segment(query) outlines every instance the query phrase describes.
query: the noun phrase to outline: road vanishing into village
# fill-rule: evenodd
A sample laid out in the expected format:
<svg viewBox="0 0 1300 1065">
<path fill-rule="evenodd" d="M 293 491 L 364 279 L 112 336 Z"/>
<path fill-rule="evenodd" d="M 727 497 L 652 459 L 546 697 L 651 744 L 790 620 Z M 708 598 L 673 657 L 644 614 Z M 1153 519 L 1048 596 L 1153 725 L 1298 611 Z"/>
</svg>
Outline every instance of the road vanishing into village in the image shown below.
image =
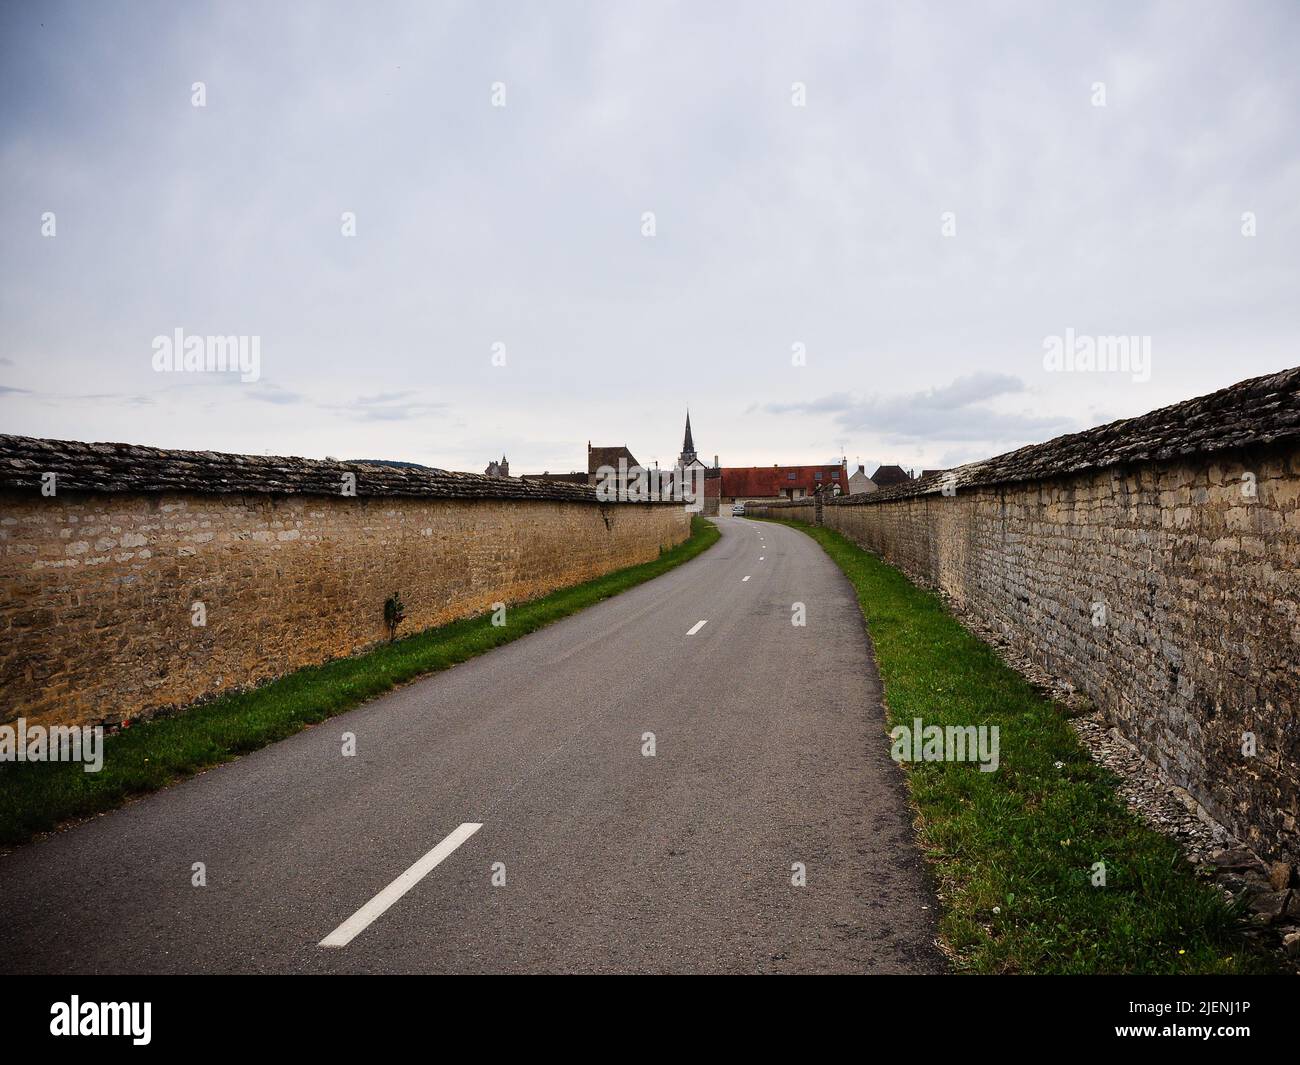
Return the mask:
<svg viewBox="0 0 1300 1065">
<path fill-rule="evenodd" d="M 720 542 L 700 557 L 648 583 L 443 673 L 431 675 L 308 730 L 125 807 L 0 856 L 0 971 L 9 973 L 264 972 L 318 973 L 665 972 L 943 972 L 935 941 L 936 904 L 913 839 L 901 770 L 889 759 L 879 684 L 852 585 L 811 539 L 785 526 L 722 517 Z M 356 734 L 356 756 L 342 756 L 344 732 Z M 791 625 L 795 603 L 806 605 L 806 627 Z M 196 861 L 206 868 L 206 887 L 191 886 Z"/>
</svg>

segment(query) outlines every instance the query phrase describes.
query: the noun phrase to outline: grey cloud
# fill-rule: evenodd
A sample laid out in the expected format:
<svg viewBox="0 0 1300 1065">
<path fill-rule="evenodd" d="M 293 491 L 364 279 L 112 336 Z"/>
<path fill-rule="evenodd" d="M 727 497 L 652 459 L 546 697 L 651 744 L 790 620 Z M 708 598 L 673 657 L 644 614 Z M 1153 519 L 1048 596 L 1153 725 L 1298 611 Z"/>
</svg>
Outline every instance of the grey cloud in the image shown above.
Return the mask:
<svg viewBox="0 0 1300 1065">
<path fill-rule="evenodd" d="M 446 404 L 423 402 L 418 399 L 419 393 L 415 390 L 402 390 L 355 397 L 347 403 L 325 405 L 324 409 L 331 410 L 363 422 L 403 422 L 426 417 L 446 408 Z"/>
<path fill-rule="evenodd" d="M 247 398 L 254 401 L 278 405 L 295 405 L 307 402 L 306 397 L 299 393 L 284 389 L 278 386 L 264 383 L 248 385 Z"/>
<path fill-rule="evenodd" d="M 766 404 L 764 411 L 773 414 L 832 415 L 837 425 L 847 431 L 876 433 L 893 442 L 941 441 L 1022 442 L 1068 431 L 1073 425 L 1072 419 L 1001 411 L 982 405 L 991 400 L 1025 391 L 1024 382 L 1012 375 L 979 372 L 957 378 L 948 384 L 914 393 L 856 398 L 847 393 L 836 393 L 810 401 Z"/>
<path fill-rule="evenodd" d="M 368 407 L 378 405 L 395 403 L 400 400 L 406 399 L 417 394 L 414 390 L 401 391 L 382 393 L 370 396 L 358 396 L 355 402 L 359 405 Z"/>
<path fill-rule="evenodd" d="M 978 372 L 956 379 L 945 386 L 930 389 L 912 401 L 937 410 L 950 410 L 1011 393 L 1024 391 L 1025 387 L 1023 380 L 1003 373 Z"/>
</svg>

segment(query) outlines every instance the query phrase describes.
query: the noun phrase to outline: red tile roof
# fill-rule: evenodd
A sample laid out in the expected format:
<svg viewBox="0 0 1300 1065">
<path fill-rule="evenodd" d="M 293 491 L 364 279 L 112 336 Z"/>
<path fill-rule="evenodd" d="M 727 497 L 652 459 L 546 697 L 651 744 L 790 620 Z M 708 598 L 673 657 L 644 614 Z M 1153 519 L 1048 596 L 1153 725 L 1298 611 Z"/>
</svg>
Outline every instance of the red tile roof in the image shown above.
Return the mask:
<svg viewBox="0 0 1300 1065">
<path fill-rule="evenodd" d="M 817 487 L 839 484 L 842 492 L 848 492 L 847 473 L 837 464 L 809 466 L 785 466 L 734 468 L 721 468 L 722 496 L 733 498 L 778 498 L 783 490 L 789 495 L 796 488 L 802 489 L 804 494 L 811 494 Z M 819 480 L 815 473 L 822 473 Z"/>
</svg>

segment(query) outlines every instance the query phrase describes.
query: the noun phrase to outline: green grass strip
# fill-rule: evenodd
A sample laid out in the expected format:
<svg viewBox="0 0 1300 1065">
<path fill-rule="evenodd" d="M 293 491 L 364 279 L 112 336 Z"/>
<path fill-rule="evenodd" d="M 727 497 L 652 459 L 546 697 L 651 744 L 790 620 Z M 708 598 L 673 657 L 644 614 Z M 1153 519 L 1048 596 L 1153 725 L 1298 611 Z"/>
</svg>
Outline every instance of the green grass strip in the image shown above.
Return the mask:
<svg viewBox="0 0 1300 1065">
<path fill-rule="evenodd" d="M 833 530 L 783 520 L 816 540 L 853 583 L 872 639 L 885 690 L 890 725 L 997 725 L 1000 729 L 1000 769 L 981 774 L 976 763 L 904 763 L 915 807 L 919 841 L 931 860 L 942 904 L 940 930 L 958 971 L 978 973 L 1231 973 L 1276 971 L 1274 960 L 1243 937 L 1244 918 L 1194 873 L 1173 841 L 1142 823 L 1117 796 L 1115 776 L 1091 759 L 1069 724 L 1065 709 L 1044 696 L 950 614 L 941 599 Z M 1092 886 L 1092 866 L 1105 862 L 1106 887 Z"/>
<path fill-rule="evenodd" d="M 105 738 L 103 769 L 87 774 L 80 763 L 11 763 L 0 766 L 0 844 L 18 844 L 65 821 L 111 809 L 133 796 L 157 790 L 198 771 L 274 742 L 362 703 L 416 677 L 441 670 L 481 654 L 667 572 L 710 548 L 721 536 L 714 524 L 693 516 L 689 538 L 656 558 L 509 608 L 505 627 L 492 626 L 489 614 L 464 619 L 389 643 L 363 654 L 301 669 L 253 690 L 227 695 L 177 714 L 135 724 Z"/>
</svg>

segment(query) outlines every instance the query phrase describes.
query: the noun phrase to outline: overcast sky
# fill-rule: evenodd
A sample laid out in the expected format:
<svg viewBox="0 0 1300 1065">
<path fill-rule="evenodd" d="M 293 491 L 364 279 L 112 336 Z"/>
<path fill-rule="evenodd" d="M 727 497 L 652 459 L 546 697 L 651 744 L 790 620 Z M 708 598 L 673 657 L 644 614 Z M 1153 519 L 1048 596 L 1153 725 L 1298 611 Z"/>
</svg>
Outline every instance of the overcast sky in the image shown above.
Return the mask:
<svg viewBox="0 0 1300 1065">
<path fill-rule="evenodd" d="M 0 27 L 0 432 L 241 452 L 396 458 L 473 471 L 505 452 L 515 473 L 583 468 L 586 443 L 627 444 L 643 462 L 675 458 L 688 404 L 700 454 L 733 465 L 857 460 L 945 467 L 1167 404 L 1300 361 L 1300 3 L 611 3 L 246 4 L 142 3 L 3 4 Z M 260 337 L 261 376 L 154 372 L 152 339 L 174 332 Z M 1151 375 L 1045 371 L 1045 339 L 1066 334 L 1149 336 Z M 204 82 L 207 106 L 193 107 L 193 83 Z M 354 212 L 356 236 L 343 236 L 342 213 Z"/>
</svg>

